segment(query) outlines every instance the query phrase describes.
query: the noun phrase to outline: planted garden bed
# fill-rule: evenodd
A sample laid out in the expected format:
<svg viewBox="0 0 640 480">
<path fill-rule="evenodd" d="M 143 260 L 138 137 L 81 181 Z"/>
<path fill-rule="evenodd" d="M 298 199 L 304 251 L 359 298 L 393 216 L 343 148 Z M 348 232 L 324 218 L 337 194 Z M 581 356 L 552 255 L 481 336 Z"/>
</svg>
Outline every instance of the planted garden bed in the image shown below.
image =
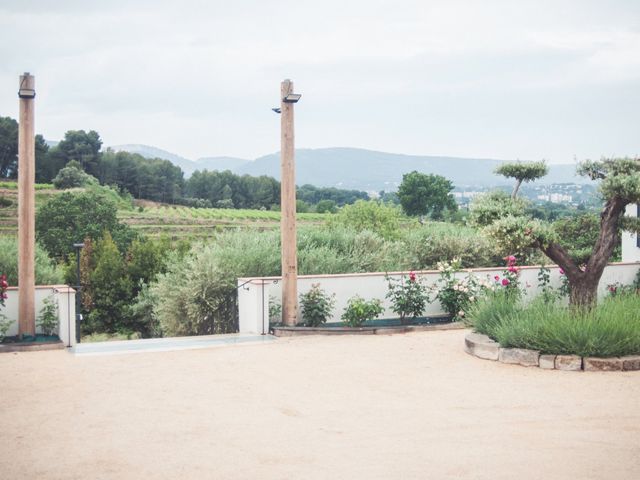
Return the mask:
<svg viewBox="0 0 640 480">
<path fill-rule="evenodd" d="M 37 334 L 33 336 L 26 335 L 21 339 L 17 336 L 12 336 L 4 337 L 0 343 L 0 353 L 5 352 L 34 351 L 47 350 L 64 349 L 64 344 L 57 335 L 51 335 Z"/>
<path fill-rule="evenodd" d="M 436 316 L 434 317 L 421 317 L 407 320 L 406 324 L 401 324 L 400 318 L 383 319 L 366 321 L 362 326 L 356 327 L 347 326 L 344 322 L 336 322 L 323 324 L 322 326 L 313 327 L 297 326 L 291 327 L 280 325 L 274 325 L 271 329 L 275 336 L 332 335 L 369 335 L 384 334 L 405 333 L 417 331 L 440 330 L 459 329 L 466 328 L 462 322 L 454 322 L 450 316 Z"/>
</svg>

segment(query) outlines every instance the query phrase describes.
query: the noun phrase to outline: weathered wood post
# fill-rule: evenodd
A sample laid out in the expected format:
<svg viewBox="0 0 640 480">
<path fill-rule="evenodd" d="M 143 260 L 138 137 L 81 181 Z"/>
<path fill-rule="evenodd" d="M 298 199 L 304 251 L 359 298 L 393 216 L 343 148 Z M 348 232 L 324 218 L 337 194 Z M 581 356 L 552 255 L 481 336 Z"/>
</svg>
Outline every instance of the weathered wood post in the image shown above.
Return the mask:
<svg viewBox="0 0 640 480">
<path fill-rule="evenodd" d="M 301 96 L 293 93 L 293 83 L 289 80 L 284 80 L 281 84 L 281 238 L 282 260 L 282 316 L 284 324 L 288 326 L 294 326 L 297 322 L 297 264 L 296 201 L 294 137 L 294 105 Z"/>
<path fill-rule="evenodd" d="M 34 114 L 35 78 L 27 72 L 20 76 L 19 93 L 19 137 L 18 160 L 18 228 L 19 256 L 18 261 L 19 310 L 18 333 L 21 339 L 24 335 L 35 335 L 35 185 L 35 157 Z"/>
</svg>

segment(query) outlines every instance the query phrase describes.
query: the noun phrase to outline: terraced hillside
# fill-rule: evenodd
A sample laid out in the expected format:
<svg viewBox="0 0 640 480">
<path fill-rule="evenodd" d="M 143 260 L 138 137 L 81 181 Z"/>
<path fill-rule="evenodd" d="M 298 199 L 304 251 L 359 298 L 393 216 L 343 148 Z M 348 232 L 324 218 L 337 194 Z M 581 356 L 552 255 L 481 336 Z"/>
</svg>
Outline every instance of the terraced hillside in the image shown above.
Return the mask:
<svg viewBox="0 0 640 480">
<path fill-rule="evenodd" d="M 200 238 L 207 237 L 225 228 L 238 228 L 269 229 L 279 227 L 280 212 L 253 210 L 220 209 L 210 208 L 199 209 L 181 206 L 162 204 L 144 200 L 136 200 L 133 207 L 118 210 L 118 219 L 145 235 L 154 236 L 165 235 L 171 238 Z M 17 235 L 18 220 L 17 205 L 17 185 L 13 182 L 0 182 L 0 235 Z M 52 195 L 60 194 L 62 190 L 54 190 L 50 184 L 36 186 L 36 208 Z M 322 223 L 328 218 L 328 214 L 303 213 L 298 215 L 298 221 L 303 224 Z"/>
<path fill-rule="evenodd" d="M 279 227 L 280 213 L 271 211 L 253 210 L 203 208 L 199 209 L 179 206 L 156 204 L 151 201 L 136 202 L 136 207 L 131 210 L 119 210 L 118 216 L 122 222 L 149 236 L 166 235 L 172 238 L 189 237 L 206 237 L 226 228 L 238 228 L 269 229 Z M 299 223 L 322 223 L 327 218 L 326 214 L 303 213 L 297 216 Z"/>
<path fill-rule="evenodd" d="M 18 221 L 18 213 L 17 209 L 18 201 L 18 192 L 16 182 L 0 182 L 0 235 L 17 235 Z M 52 195 L 58 194 L 60 191 L 53 189 L 52 185 L 46 184 L 36 184 L 36 207 Z"/>
</svg>

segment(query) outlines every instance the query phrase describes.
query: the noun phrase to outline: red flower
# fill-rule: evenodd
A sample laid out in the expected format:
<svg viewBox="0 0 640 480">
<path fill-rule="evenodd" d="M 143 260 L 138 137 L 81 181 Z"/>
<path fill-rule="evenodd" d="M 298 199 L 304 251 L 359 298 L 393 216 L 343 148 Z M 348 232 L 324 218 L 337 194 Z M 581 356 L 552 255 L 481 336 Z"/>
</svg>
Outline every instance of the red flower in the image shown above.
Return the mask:
<svg viewBox="0 0 640 480">
<path fill-rule="evenodd" d="M 509 279 L 505 278 L 501 280 L 503 281 L 501 282 L 503 286 L 506 286 L 510 284 L 510 283 Z"/>
<path fill-rule="evenodd" d="M 410 282 L 415 282 L 416 280 L 416 275 L 413 271 L 409 273 L 409 278 Z"/>
</svg>

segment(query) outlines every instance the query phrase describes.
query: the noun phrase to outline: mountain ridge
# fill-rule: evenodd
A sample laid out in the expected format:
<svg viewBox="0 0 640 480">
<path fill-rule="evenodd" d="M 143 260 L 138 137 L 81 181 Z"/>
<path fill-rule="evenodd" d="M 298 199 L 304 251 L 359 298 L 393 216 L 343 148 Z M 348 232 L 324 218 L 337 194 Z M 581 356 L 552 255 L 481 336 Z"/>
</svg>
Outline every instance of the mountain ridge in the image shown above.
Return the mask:
<svg viewBox="0 0 640 480">
<path fill-rule="evenodd" d="M 439 155 L 414 155 L 384 152 L 353 147 L 310 148 L 296 149 L 296 184 L 310 184 L 322 187 L 333 187 L 373 191 L 385 190 L 394 192 L 402 180 L 402 175 L 415 170 L 420 172 L 441 175 L 449 179 L 458 187 L 467 187 L 478 186 L 483 187 L 508 184 L 510 181 L 493 173 L 496 167 L 507 161 L 487 158 L 470 158 Z M 148 158 L 162 158 L 170 161 L 181 168 L 187 177 L 197 170 L 229 170 L 240 175 L 247 174 L 256 176 L 265 175 L 280 179 L 280 153 L 276 152 L 250 160 L 227 156 L 203 157 L 194 161 L 152 146 L 137 144 L 127 144 L 109 147 L 117 151 L 126 151 L 140 154 Z M 540 184 L 563 183 L 588 183 L 587 179 L 575 176 L 575 164 L 551 164 L 549 175 L 536 182 Z"/>
</svg>

